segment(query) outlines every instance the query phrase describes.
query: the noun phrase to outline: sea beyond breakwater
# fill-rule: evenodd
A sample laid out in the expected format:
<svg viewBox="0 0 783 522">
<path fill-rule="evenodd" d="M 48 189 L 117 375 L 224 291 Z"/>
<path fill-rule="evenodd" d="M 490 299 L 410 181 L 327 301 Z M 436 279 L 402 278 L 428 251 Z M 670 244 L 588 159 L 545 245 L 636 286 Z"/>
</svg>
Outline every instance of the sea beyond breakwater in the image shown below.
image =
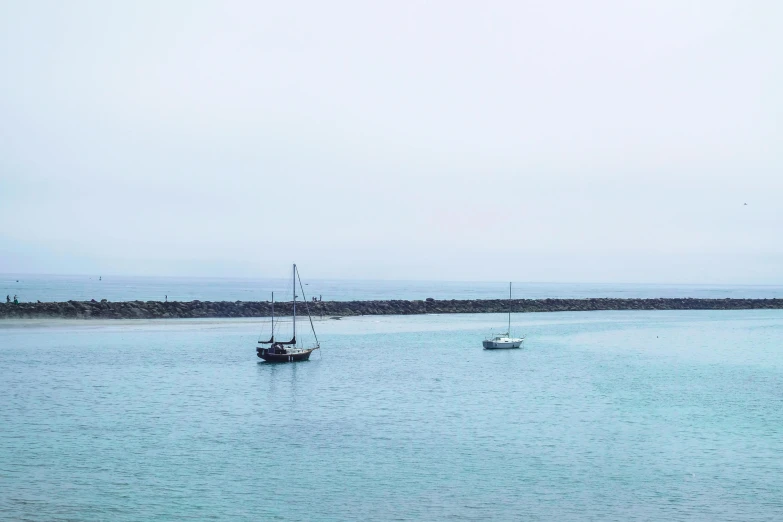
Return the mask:
<svg viewBox="0 0 783 522">
<path fill-rule="evenodd" d="M 401 315 L 469 313 L 504 313 L 510 311 L 517 313 L 593 311 L 662 310 L 718 310 L 783 309 L 783 299 L 741 299 L 653 298 L 649 299 L 629 298 L 539 299 L 488 300 L 438 300 L 430 298 L 421 300 L 310 301 L 297 303 L 297 313 L 303 315 L 309 313 L 315 317 L 340 317 L 366 315 Z M 0 304 L 0 319 L 72 318 L 77 319 L 140 319 L 269 317 L 272 313 L 272 303 L 263 301 L 127 301 L 113 302 L 103 301 L 79 301 Z M 274 315 L 291 316 L 292 302 L 275 302 Z"/>
</svg>

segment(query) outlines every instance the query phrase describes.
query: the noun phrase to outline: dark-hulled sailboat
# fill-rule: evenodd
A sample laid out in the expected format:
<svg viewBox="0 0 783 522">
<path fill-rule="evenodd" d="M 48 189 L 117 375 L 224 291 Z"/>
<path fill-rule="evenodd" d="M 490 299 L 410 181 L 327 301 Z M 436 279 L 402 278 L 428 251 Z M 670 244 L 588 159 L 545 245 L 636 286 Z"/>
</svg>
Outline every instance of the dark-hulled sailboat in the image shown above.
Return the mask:
<svg viewBox="0 0 783 522">
<path fill-rule="evenodd" d="M 272 332 L 269 341 L 258 341 L 262 345 L 269 345 L 269 347 L 261 346 L 257 348 L 257 356 L 265 361 L 275 363 L 304 361 L 308 360 L 312 352 L 320 347 L 309 310 L 301 281 L 296 264 L 293 264 L 293 291 L 292 314 L 293 336 L 291 340 L 287 341 L 275 341 L 274 292 L 272 295 L 272 308 L 271 312 L 272 318 Z M 298 279 L 309 321 L 315 340 L 314 344 L 310 346 L 297 345 L 296 332 L 296 285 Z"/>
</svg>

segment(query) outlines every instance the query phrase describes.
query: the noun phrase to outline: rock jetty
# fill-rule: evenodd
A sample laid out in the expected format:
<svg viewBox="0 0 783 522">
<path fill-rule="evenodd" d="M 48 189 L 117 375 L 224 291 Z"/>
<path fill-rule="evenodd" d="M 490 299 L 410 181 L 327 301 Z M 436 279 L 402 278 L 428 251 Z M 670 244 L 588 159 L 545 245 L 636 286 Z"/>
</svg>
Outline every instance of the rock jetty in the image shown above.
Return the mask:
<svg viewBox="0 0 783 522">
<path fill-rule="evenodd" d="M 716 310 L 783 309 L 783 299 L 705 299 L 683 298 L 631 299 L 598 298 L 574 299 L 461 300 L 437 300 L 430 298 L 424 300 L 340 301 L 298 303 L 297 312 L 305 315 L 307 306 L 314 317 L 338 317 L 364 315 L 394 315 L 507 312 L 510 306 L 513 312 L 550 312 L 616 310 Z M 28 318 L 125 319 L 266 317 L 271 314 L 271 304 L 267 302 L 226 302 L 192 301 L 188 302 L 132 301 L 110 302 L 103 300 L 12 304 L 0 303 L 0 319 Z M 275 315 L 291 315 L 291 303 L 279 302 L 275 304 Z"/>
</svg>

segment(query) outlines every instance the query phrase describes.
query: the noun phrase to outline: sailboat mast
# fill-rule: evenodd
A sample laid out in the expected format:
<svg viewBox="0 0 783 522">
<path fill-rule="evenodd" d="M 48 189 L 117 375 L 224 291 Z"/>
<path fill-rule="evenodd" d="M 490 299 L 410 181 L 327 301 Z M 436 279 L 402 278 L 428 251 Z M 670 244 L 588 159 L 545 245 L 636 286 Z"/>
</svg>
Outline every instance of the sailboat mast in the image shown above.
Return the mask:
<svg viewBox="0 0 783 522">
<path fill-rule="evenodd" d="M 274 341 L 274 292 L 272 292 L 271 309 L 271 323 L 272 327 L 271 340 Z"/>
<path fill-rule="evenodd" d="M 509 303 L 508 324 L 508 334 L 510 338 L 510 329 L 511 309 L 511 304 L 512 292 L 511 287 L 512 289 L 512 284 L 510 281 L 509 286 Z"/>
<path fill-rule="evenodd" d="M 296 340 L 296 264 L 293 264 L 292 278 L 293 288 L 293 339 Z"/>
</svg>

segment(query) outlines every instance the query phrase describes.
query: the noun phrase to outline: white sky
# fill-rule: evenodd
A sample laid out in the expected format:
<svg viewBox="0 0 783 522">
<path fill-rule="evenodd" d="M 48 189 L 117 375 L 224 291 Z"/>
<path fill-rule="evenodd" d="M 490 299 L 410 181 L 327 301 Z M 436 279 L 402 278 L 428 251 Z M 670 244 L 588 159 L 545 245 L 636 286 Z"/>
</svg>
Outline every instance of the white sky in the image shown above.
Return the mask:
<svg viewBox="0 0 783 522">
<path fill-rule="evenodd" d="M 743 1 L 337 2 L 58 2 L 0 0 L 0 272 L 258 276 L 281 273 L 294 260 L 312 277 L 614 282 L 783 283 L 783 2 Z"/>
</svg>

